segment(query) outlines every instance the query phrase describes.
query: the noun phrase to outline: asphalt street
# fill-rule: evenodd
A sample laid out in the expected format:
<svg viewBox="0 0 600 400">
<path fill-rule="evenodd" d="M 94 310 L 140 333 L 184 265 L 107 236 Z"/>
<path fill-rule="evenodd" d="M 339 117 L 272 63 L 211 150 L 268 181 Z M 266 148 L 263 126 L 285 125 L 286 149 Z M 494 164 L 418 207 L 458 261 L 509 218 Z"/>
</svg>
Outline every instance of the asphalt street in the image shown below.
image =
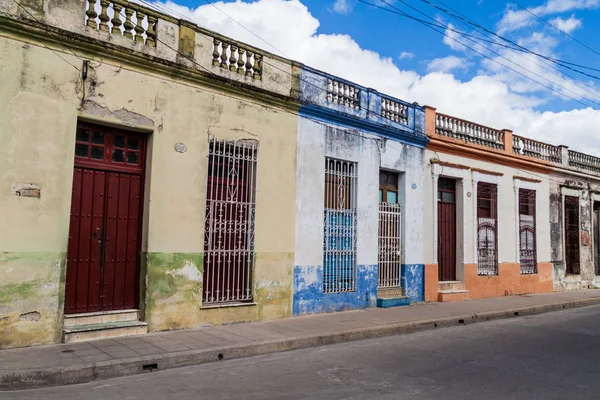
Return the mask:
<svg viewBox="0 0 600 400">
<path fill-rule="evenodd" d="M 93 399 L 246 399 L 503 399 L 593 399 L 600 400 L 600 305 L 585 308 L 442 329 L 406 335 L 354 342 L 238 360 L 226 360 L 216 363 L 95 382 L 79 385 L 13 392 L 0 392 L 0 399 L 42 399 L 46 400 Z"/>
</svg>

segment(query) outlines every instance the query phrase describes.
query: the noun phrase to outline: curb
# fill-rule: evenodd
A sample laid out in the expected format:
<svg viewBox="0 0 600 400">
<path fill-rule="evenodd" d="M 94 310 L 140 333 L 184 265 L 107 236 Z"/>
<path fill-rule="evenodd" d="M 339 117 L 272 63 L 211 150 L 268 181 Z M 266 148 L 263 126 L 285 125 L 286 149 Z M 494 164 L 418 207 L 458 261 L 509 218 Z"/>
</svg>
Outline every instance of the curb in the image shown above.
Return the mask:
<svg viewBox="0 0 600 400">
<path fill-rule="evenodd" d="M 320 335 L 308 335 L 260 342 L 247 345 L 237 345 L 216 348 L 208 350 L 201 350 L 146 356 L 92 363 L 77 367 L 18 370 L 4 372 L 0 370 L 0 391 L 20 390 L 85 383 L 98 380 L 135 375 L 155 371 L 202 364 L 224 360 L 248 357 L 306 348 L 395 335 L 494 320 L 504 319 L 600 304 L 600 297 L 594 298 L 507 309 L 503 310 L 460 315 L 407 322 L 394 323 L 355 329 Z"/>
</svg>

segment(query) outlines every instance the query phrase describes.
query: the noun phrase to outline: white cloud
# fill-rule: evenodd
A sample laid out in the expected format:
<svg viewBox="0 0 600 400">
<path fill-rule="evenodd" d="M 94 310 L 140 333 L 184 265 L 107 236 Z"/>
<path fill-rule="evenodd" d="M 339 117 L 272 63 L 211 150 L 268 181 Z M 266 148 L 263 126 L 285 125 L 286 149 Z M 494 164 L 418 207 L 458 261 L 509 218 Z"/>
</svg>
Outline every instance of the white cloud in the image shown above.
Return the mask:
<svg viewBox="0 0 600 400">
<path fill-rule="evenodd" d="M 354 4 L 351 0 L 336 0 L 333 6 L 333 10 L 338 13 L 346 15 L 352 12 Z"/>
<path fill-rule="evenodd" d="M 587 152 L 600 153 L 600 145 L 590 133 L 595 131 L 600 124 L 600 112 L 589 108 L 558 112 L 537 112 L 534 108 L 557 96 L 512 73 L 500 68 L 494 69 L 483 62 L 479 75 L 462 82 L 449 73 L 433 72 L 421 75 L 413 71 L 400 69 L 394 64 L 394 60 L 360 47 L 350 36 L 338 34 L 316 34 L 320 23 L 299 0 L 256 0 L 250 3 L 240 1 L 224 3 L 220 2 L 191 9 L 168 2 L 166 6 L 176 11 L 178 19 L 183 15 L 202 26 L 275 53 L 280 53 L 218 11 L 217 6 L 249 30 L 284 52 L 286 56 L 311 66 L 410 102 L 415 101 L 437 107 L 439 111 L 494 127 L 512 129 L 518 134 L 558 144 L 566 144 Z M 501 53 L 510 59 L 542 74 L 548 74 L 533 60 L 520 58 L 512 53 Z M 575 90 L 583 90 L 564 78 L 561 82 Z M 540 40 L 539 36 L 523 40 Z"/>
<path fill-rule="evenodd" d="M 466 47 L 459 43 L 466 43 L 467 40 L 460 36 L 461 35 L 453 30 L 457 30 L 453 24 L 449 23 L 445 32 L 445 35 L 443 39 L 443 43 L 445 44 L 453 50 L 459 51 L 463 51 L 467 50 Z"/>
<path fill-rule="evenodd" d="M 411 59 L 414 58 L 415 54 L 411 52 L 401 52 L 399 56 L 398 57 L 399 60 L 407 59 Z"/>
<path fill-rule="evenodd" d="M 600 6 L 600 0 L 550 0 L 542 5 L 535 7 L 529 7 L 525 10 L 513 7 L 507 7 L 503 18 L 498 22 L 497 27 L 499 34 L 517 30 L 530 26 L 538 22 L 535 15 L 541 17 L 570 11 L 596 8 Z"/>
<path fill-rule="evenodd" d="M 569 17 L 571 18 L 565 19 L 558 17 L 553 19 L 549 21 L 552 25 L 561 30 L 567 33 L 570 33 L 575 30 L 582 26 L 582 20 L 578 19 L 573 16 Z"/>
<path fill-rule="evenodd" d="M 470 65 L 466 59 L 455 56 L 449 56 L 441 58 L 437 58 L 431 61 L 427 66 L 427 72 L 445 72 L 447 73 L 455 70 L 465 69 Z"/>
</svg>

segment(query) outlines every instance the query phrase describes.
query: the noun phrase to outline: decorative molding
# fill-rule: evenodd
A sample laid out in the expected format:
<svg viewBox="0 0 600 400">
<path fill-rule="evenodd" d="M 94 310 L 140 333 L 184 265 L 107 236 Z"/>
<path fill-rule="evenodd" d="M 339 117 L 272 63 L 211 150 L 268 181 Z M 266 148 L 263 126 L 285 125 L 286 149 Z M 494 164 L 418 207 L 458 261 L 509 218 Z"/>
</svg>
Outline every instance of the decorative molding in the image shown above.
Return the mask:
<svg viewBox="0 0 600 400">
<path fill-rule="evenodd" d="M 578 188 L 564 187 L 565 186 L 561 187 L 561 194 L 564 196 L 572 196 L 581 198 L 582 191 L 586 189 L 582 188 Z"/>
<path fill-rule="evenodd" d="M 431 159 L 430 162 L 432 164 L 442 165 L 441 166 L 467 170 L 471 169 L 471 167 L 464 165 L 447 162 L 442 161 L 438 159 Z"/>
<path fill-rule="evenodd" d="M 430 135 L 430 140 L 427 146 L 428 150 L 462 157 L 474 160 L 499 164 L 510 168 L 521 169 L 546 174 L 556 171 L 556 167 L 547 162 L 538 159 L 528 158 L 511 154 L 508 154 L 501 150 L 489 149 L 482 148 L 472 144 L 462 142 L 458 140 L 435 134 L 437 135 Z"/>
<path fill-rule="evenodd" d="M 518 176 L 513 176 L 513 180 L 517 180 L 529 182 L 536 183 L 540 183 L 543 181 L 541 180 L 535 179 Z"/>
<path fill-rule="evenodd" d="M 505 174 L 499 172 L 491 171 L 483 169 L 475 168 L 471 168 L 471 171 L 483 174 L 499 176 L 503 176 Z"/>
</svg>

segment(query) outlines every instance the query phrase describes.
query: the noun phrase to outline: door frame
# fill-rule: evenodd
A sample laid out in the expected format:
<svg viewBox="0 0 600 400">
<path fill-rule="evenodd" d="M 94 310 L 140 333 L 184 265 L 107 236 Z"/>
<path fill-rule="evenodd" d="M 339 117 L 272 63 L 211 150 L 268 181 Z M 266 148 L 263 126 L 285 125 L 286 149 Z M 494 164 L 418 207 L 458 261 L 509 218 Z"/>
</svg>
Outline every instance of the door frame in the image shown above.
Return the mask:
<svg viewBox="0 0 600 400">
<path fill-rule="evenodd" d="M 452 178 L 438 177 L 437 198 L 438 224 L 436 235 L 437 234 L 438 240 L 438 279 L 440 282 L 449 281 L 455 281 L 457 278 L 457 241 L 458 243 L 457 236 L 458 227 L 457 220 L 457 180 Z M 449 233 L 450 237 L 446 238 L 442 234 L 443 229 L 441 224 L 443 220 L 440 215 L 440 210 L 447 209 L 450 205 L 453 226 Z M 445 251 L 452 252 L 451 257 L 454 261 L 454 265 L 442 265 L 442 257 L 440 257 L 440 250 L 444 250 L 444 256 L 448 256 Z M 451 181 L 454 186 L 453 190 L 440 190 L 440 180 Z M 443 201 L 444 193 L 452 193 L 454 200 L 452 201 Z M 453 246 L 447 247 L 444 246 L 443 240 L 448 240 L 452 239 Z M 448 269 L 448 276 L 444 277 L 445 273 L 444 269 Z M 450 218 L 450 215 L 445 216 Z"/>
<path fill-rule="evenodd" d="M 140 176 L 140 189 L 137 234 L 137 249 L 136 247 L 137 258 L 135 270 L 135 279 L 137 283 L 134 289 L 134 308 L 141 309 L 142 287 L 141 271 L 142 261 L 142 245 L 145 241 L 144 229 L 146 218 L 146 176 L 148 165 L 148 157 L 151 139 L 152 129 L 130 129 L 117 127 L 113 124 L 105 124 L 93 118 L 91 122 L 84 118 L 81 118 L 77 120 L 73 143 L 73 151 L 72 151 L 74 163 L 71 169 L 70 201 L 69 216 L 71 212 L 72 202 L 73 180 L 75 169 L 78 168 L 90 169 L 107 173 L 113 172 L 118 173 L 126 173 Z M 75 156 L 75 147 L 78 142 L 76 137 L 78 129 L 82 127 L 101 130 L 106 133 L 119 134 L 138 137 L 140 140 L 138 155 L 139 159 L 139 168 L 129 168 L 125 162 L 122 166 L 109 163 L 102 163 L 87 159 L 79 158 Z M 62 307 L 64 314 L 75 315 L 79 313 L 66 313 L 67 302 L 66 283 L 69 265 L 68 264 L 68 242 L 67 244 L 67 254 L 65 266 L 65 274 L 64 303 Z M 104 149 L 106 157 L 110 148 L 107 144 Z M 111 310 L 100 310 L 99 313 L 111 312 Z M 106 202 L 104 206 L 106 214 Z M 69 235 L 71 234 L 69 226 Z"/>
<path fill-rule="evenodd" d="M 457 228 L 456 237 L 456 281 L 464 281 L 464 263 L 468 262 L 465 251 L 467 244 L 465 241 L 464 226 L 464 216 L 467 215 L 467 199 L 470 193 L 467 183 L 470 177 L 470 172 L 469 167 L 440 162 L 438 161 L 432 165 L 432 190 L 431 190 L 433 213 L 432 235 L 433 241 L 433 263 L 437 265 L 439 270 L 438 245 L 438 202 L 437 198 L 438 186 L 438 181 L 440 177 L 454 179 L 456 182 L 456 224 Z"/>
</svg>

